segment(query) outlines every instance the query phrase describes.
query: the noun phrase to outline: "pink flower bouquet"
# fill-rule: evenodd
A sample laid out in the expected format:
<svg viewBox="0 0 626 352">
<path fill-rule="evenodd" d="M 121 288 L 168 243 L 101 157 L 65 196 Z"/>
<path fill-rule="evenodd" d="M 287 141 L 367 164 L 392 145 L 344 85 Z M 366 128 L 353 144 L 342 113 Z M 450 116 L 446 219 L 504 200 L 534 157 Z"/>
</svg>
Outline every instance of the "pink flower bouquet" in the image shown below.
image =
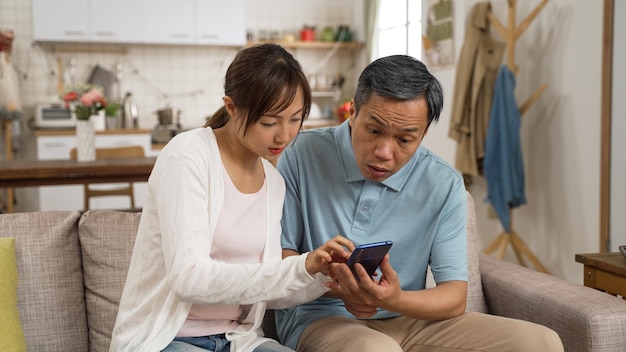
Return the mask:
<svg viewBox="0 0 626 352">
<path fill-rule="evenodd" d="M 77 119 L 84 120 L 88 120 L 90 116 L 96 114 L 107 107 L 107 102 L 100 87 L 91 85 L 81 85 L 70 89 L 62 96 L 62 100 L 66 103 L 66 107 L 73 107 Z"/>
</svg>

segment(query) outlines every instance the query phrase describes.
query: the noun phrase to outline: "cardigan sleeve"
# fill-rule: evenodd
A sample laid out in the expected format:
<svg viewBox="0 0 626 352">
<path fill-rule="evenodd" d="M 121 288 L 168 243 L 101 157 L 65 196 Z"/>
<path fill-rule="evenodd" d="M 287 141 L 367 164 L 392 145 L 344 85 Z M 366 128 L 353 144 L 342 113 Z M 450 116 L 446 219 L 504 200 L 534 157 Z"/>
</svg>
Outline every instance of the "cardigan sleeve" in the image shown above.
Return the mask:
<svg viewBox="0 0 626 352">
<path fill-rule="evenodd" d="M 230 264 L 214 260 L 208 254 L 208 250 L 211 246 L 216 222 L 223 202 L 223 182 L 222 167 L 217 146 L 211 144 L 210 153 L 202 152 L 195 153 L 181 152 L 196 149 L 201 146 L 181 144 L 179 148 L 168 151 L 157 164 L 149 180 L 150 188 L 156 200 L 161 232 L 159 250 L 162 250 L 165 263 L 167 282 L 172 292 L 180 301 L 192 303 L 245 304 L 272 300 L 288 296 L 310 285 L 315 279 L 305 271 L 305 256 L 289 258 L 282 260 L 278 257 L 266 260 L 261 264 Z M 267 231 L 280 234 L 280 212 L 270 207 L 282 208 L 282 201 L 267 207 L 269 212 L 278 213 L 277 218 L 269 220 L 278 223 L 278 227 Z M 269 185 L 268 197 L 273 197 L 277 182 L 272 181 Z M 207 145 L 201 145 L 206 151 Z"/>
</svg>

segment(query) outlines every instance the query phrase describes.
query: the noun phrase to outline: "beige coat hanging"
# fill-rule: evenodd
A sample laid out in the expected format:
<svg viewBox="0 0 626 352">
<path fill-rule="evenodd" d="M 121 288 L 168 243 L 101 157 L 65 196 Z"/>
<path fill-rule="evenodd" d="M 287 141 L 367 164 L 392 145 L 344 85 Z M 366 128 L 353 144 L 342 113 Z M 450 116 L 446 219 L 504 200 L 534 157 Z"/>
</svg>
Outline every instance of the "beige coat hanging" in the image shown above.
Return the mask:
<svg viewBox="0 0 626 352">
<path fill-rule="evenodd" d="M 490 9 L 490 3 L 482 2 L 474 5 L 466 26 L 465 37 L 458 62 L 455 81 L 449 136 L 457 142 L 455 166 L 464 176 L 466 184 L 471 183 L 471 178 L 482 174 L 481 160 L 484 156 L 484 147 L 496 76 L 501 65 L 505 47 L 504 43 L 491 37 L 488 16 Z"/>
</svg>

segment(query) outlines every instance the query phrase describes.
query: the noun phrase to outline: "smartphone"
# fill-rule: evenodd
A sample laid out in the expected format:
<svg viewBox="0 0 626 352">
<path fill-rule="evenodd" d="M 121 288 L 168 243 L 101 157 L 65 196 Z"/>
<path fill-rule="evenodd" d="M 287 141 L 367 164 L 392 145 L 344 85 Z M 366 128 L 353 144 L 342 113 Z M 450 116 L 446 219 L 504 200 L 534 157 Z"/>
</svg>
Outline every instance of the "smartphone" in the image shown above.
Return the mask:
<svg viewBox="0 0 626 352">
<path fill-rule="evenodd" d="M 378 242 L 360 245 L 355 248 L 347 262 L 349 267 L 358 280 L 358 276 L 354 267 L 355 263 L 360 263 L 365 269 L 370 276 L 373 276 L 382 261 L 392 246 L 392 241 L 385 241 L 381 242 Z"/>
</svg>

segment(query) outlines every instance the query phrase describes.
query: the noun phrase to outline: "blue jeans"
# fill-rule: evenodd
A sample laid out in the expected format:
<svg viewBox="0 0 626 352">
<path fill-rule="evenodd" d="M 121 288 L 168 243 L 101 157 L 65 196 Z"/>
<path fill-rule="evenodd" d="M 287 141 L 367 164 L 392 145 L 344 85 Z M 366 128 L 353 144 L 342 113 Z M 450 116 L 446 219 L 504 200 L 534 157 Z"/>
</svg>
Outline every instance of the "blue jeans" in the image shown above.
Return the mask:
<svg viewBox="0 0 626 352">
<path fill-rule="evenodd" d="M 202 351 L 221 352 L 230 352 L 230 343 L 223 334 L 201 337 L 196 337 L 176 338 L 163 350 L 160 352 L 198 352 Z M 274 341 L 266 341 L 254 349 L 253 352 L 294 352 L 293 350 Z"/>
<path fill-rule="evenodd" d="M 230 352 L 230 342 L 226 339 L 224 334 L 219 334 L 217 335 L 212 335 L 200 337 L 177 337 L 163 350 L 160 352 L 204 352 L 208 351 L 213 352 Z"/>
</svg>

